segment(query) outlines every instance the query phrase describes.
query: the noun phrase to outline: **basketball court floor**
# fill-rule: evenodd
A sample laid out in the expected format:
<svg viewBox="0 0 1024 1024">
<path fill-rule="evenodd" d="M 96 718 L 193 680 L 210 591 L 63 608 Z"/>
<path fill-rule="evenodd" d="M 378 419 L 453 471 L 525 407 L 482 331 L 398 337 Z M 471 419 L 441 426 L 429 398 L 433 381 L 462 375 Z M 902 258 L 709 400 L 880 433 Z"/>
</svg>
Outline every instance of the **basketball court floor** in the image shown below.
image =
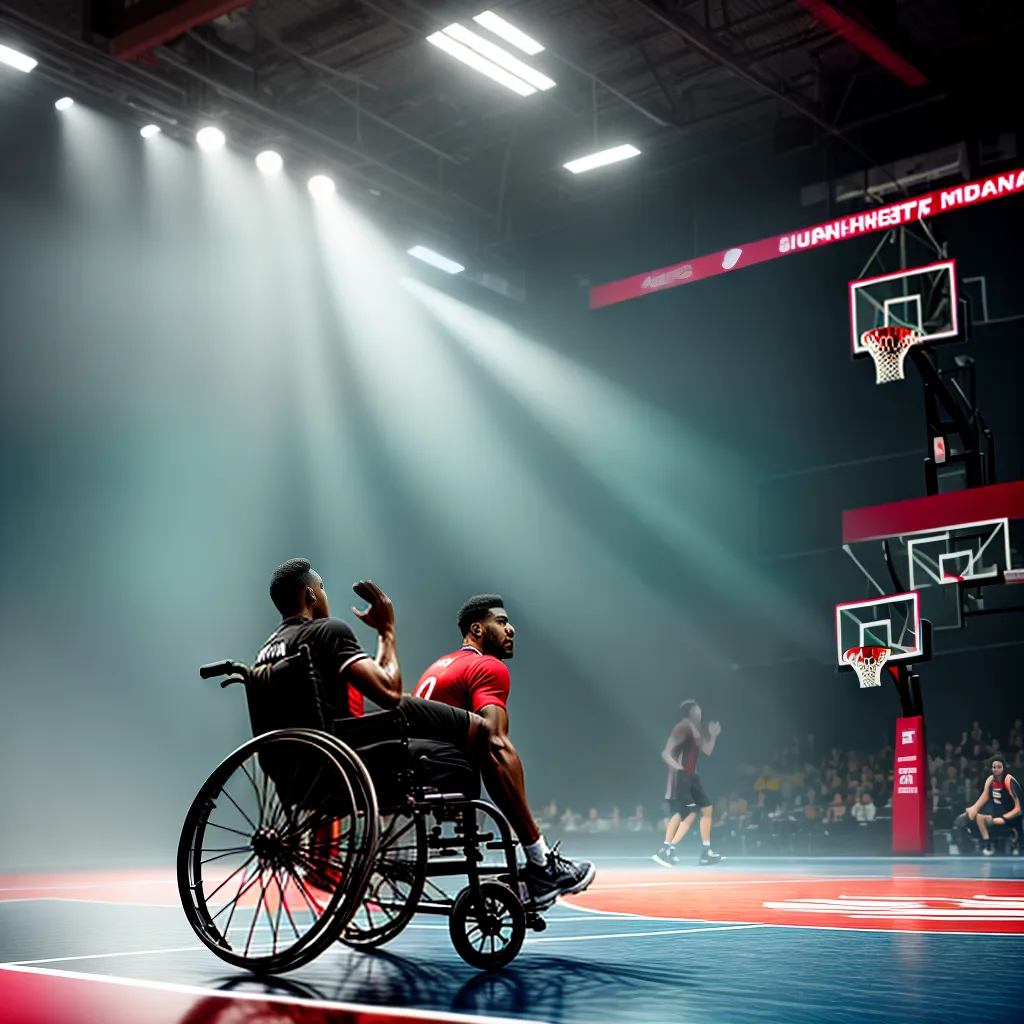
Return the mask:
<svg viewBox="0 0 1024 1024">
<path fill-rule="evenodd" d="M 703 870 L 694 865 L 667 872 L 637 858 L 601 862 L 593 888 L 552 908 L 544 934 L 531 933 L 519 957 L 505 970 L 484 974 L 467 966 L 452 949 L 443 920 L 420 917 L 382 952 L 366 954 L 337 945 L 306 968 L 266 982 L 230 969 L 197 943 L 182 914 L 171 870 L 0 876 L 0 1019 L 6 1023 L 198 1024 L 505 1020 L 559 1022 L 807 1022 L 828 1021 L 1015 1022 L 1024 1019 L 1024 859 L 936 858 L 923 859 L 736 860 Z"/>
</svg>

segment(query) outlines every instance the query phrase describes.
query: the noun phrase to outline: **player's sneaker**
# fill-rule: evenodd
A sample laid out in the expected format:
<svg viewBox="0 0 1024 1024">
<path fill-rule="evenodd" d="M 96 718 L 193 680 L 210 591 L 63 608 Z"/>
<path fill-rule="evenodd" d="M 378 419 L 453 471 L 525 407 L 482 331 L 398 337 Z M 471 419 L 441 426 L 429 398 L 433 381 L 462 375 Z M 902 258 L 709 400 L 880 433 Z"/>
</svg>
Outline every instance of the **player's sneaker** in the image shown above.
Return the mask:
<svg viewBox="0 0 1024 1024">
<path fill-rule="evenodd" d="M 710 847 L 704 847 L 698 863 L 702 865 L 711 865 L 719 863 L 722 859 L 722 856 L 712 851 Z"/>
<path fill-rule="evenodd" d="M 991 844 L 988 843 L 983 844 L 981 852 L 983 856 L 993 856 L 994 852 Z"/>
<path fill-rule="evenodd" d="M 676 847 L 670 844 L 664 844 L 662 847 L 652 858 L 655 862 L 664 867 L 669 868 L 676 866 Z"/>
<path fill-rule="evenodd" d="M 548 854 L 544 866 L 529 862 L 523 872 L 530 890 L 539 903 L 559 895 L 567 895 L 583 891 L 591 884 L 595 876 L 594 864 L 585 861 L 575 862 L 561 856 L 558 852 L 559 843 Z"/>
</svg>

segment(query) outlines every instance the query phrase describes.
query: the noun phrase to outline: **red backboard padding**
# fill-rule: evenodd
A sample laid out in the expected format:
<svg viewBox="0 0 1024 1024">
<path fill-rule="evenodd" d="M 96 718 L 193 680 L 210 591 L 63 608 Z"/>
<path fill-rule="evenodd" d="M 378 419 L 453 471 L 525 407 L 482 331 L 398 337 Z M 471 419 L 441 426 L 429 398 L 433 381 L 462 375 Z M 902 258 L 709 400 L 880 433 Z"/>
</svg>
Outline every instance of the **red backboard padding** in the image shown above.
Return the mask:
<svg viewBox="0 0 1024 1024">
<path fill-rule="evenodd" d="M 857 509 L 843 512 L 843 543 L 848 544 L 938 530 L 1006 518 L 1011 519 L 1024 518 L 1024 480 L 999 484 Z"/>
</svg>

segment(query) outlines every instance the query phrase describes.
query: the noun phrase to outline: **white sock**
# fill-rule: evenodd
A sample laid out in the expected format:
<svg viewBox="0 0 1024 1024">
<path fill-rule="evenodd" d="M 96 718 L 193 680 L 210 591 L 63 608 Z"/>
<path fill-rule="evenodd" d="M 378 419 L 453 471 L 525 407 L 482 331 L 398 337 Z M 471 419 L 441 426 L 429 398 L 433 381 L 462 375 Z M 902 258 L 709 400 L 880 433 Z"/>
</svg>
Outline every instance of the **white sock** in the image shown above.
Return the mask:
<svg viewBox="0 0 1024 1024">
<path fill-rule="evenodd" d="M 703 845 L 704 847 L 709 849 L 711 845 L 710 839 L 706 839 L 708 840 L 702 840 Z"/>
<path fill-rule="evenodd" d="M 542 867 L 546 865 L 547 857 L 550 852 L 549 848 L 543 836 L 540 836 L 537 841 L 524 847 L 524 851 L 529 861 L 534 864 Z"/>
</svg>

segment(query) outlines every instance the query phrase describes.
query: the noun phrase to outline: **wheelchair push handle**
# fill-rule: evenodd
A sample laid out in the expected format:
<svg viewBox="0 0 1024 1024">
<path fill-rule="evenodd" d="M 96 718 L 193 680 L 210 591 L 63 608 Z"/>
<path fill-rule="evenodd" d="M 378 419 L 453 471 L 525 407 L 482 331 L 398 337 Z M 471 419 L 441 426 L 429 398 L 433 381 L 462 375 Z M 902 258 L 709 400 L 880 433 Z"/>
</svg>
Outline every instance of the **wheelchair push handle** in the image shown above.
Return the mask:
<svg viewBox="0 0 1024 1024">
<path fill-rule="evenodd" d="M 248 673 L 248 667 L 240 663 L 238 663 L 228 660 L 202 665 L 199 670 L 199 674 L 201 678 L 206 679 L 229 674 L 234 673 L 244 676 Z"/>
</svg>

